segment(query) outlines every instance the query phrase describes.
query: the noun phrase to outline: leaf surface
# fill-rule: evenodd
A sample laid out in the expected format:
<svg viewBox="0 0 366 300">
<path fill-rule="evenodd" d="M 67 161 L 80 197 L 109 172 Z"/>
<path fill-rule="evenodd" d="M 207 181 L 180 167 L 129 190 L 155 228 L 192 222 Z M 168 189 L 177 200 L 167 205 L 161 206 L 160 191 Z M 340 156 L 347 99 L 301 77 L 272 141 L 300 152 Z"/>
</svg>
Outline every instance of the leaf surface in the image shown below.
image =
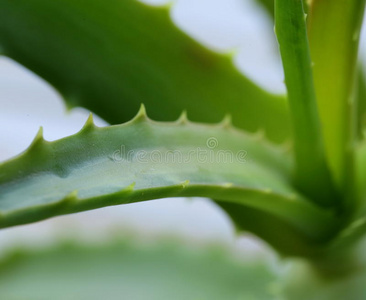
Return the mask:
<svg viewBox="0 0 366 300">
<path fill-rule="evenodd" d="M 53 249 L 35 252 L 21 251 L 10 256 L 0 262 L 0 295 L 2 299 L 55 300 L 63 300 L 70 299 L 70 294 L 74 300 L 88 299 L 92 300 L 109 299 L 158 300 L 178 300 L 197 299 L 204 300 L 241 299 L 274 300 L 273 286 L 276 276 L 265 263 L 257 259 L 250 262 L 230 257 L 227 250 L 210 248 L 198 249 L 191 249 L 185 246 L 166 242 L 159 245 L 141 245 L 129 241 L 125 241 L 105 246 L 84 246 L 70 245 L 60 246 Z"/>
<path fill-rule="evenodd" d="M 338 187 L 348 198 L 352 198 L 353 166 L 353 142 L 357 127 L 356 118 L 356 111 L 354 97 L 354 90 L 357 72 L 358 47 L 365 6 L 365 0 L 315 0 L 311 2 L 309 13 L 308 29 L 314 79 L 318 104 L 328 163 Z"/>
<path fill-rule="evenodd" d="M 22 154 L 14 159 L 0 165 L 0 226 L 4 227 L 36 221 L 57 215 L 71 213 L 106 206 L 167 197 L 186 196 L 202 196 L 256 208 L 274 215 L 295 226 L 301 235 L 316 239 L 329 235 L 333 230 L 335 220 L 331 211 L 323 210 L 312 204 L 291 186 L 291 161 L 288 153 L 263 141 L 257 136 L 247 134 L 235 129 L 226 121 L 216 125 L 202 125 L 188 122 L 183 115 L 176 123 L 161 123 L 148 120 L 143 108 L 133 120 L 125 124 L 101 128 L 95 127 L 90 118 L 80 133 L 54 142 L 45 142 L 39 133 L 31 146 Z"/>
<path fill-rule="evenodd" d="M 366 71 L 364 66 L 363 65 L 359 67 L 358 74 L 357 95 L 356 99 L 357 115 L 357 133 L 358 137 L 362 139 L 364 137 L 366 129 L 366 78 L 365 73 Z"/>
<path fill-rule="evenodd" d="M 363 207 L 363 209 L 365 209 L 366 193 L 366 184 L 365 186 L 366 178 L 366 141 L 362 141 L 357 148 L 356 155 L 356 164 L 355 162 L 356 168 L 356 179 L 358 191 L 358 197 Z"/>
<path fill-rule="evenodd" d="M 296 177 L 296 184 L 302 192 L 308 195 L 310 199 L 321 205 L 328 206 L 335 206 L 339 205 L 339 201 L 329 168 L 325 153 L 322 129 L 317 107 L 317 102 L 313 78 L 309 46 L 303 2 L 300 0 L 275 0 L 275 29 L 282 59 L 289 102 L 294 131 L 294 146 Z"/>
</svg>

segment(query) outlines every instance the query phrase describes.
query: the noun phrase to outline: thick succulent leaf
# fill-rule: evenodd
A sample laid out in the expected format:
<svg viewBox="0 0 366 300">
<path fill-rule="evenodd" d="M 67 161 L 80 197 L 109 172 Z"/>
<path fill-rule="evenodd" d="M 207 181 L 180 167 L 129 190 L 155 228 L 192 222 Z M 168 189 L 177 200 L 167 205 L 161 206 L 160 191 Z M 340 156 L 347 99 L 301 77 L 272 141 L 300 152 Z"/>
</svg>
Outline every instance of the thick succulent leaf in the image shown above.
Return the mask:
<svg viewBox="0 0 366 300">
<path fill-rule="evenodd" d="M 163 242 L 159 246 L 149 245 L 140 245 L 130 241 L 126 241 L 107 246 L 92 247 L 71 245 L 60 246 L 46 251 L 31 252 L 21 251 L 5 258 L 0 263 L 0 299 L 55 300 L 63 300 L 70 299 L 70 294 L 74 300 L 88 299 L 95 300 L 105 299 L 162 300 L 180 299 L 220 300 L 224 299 L 233 300 L 242 299 L 271 300 L 275 299 L 274 290 L 275 274 L 262 262 L 257 259 L 251 262 L 232 258 L 227 251 L 219 248 L 191 249 L 181 245 L 170 242 Z"/>
<path fill-rule="evenodd" d="M 257 2 L 263 7 L 272 18 L 274 17 L 274 0 L 259 0 L 255 1 Z"/>
<path fill-rule="evenodd" d="M 262 127 L 273 141 L 282 141 L 288 138 L 291 130 L 285 98 L 271 95 L 260 89 L 240 73 L 233 64 L 231 57 L 215 53 L 205 48 L 180 31 L 171 21 L 168 7 L 151 7 L 133 0 L 110 0 L 107 5 L 103 0 L 79 0 L 0 0 L 0 47 L 2 53 L 17 61 L 47 80 L 59 90 L 69 106 L 83 106 L 94 112 L 112 124 L 124 122 L 132 118 L 142 101 L 147 107 L 153 119 L 164 120 L 175 120 L 181 111 L 187 109 L 191 119 L 204 122 L 218 122 L 226 112 L 231 114 L 237 127 L 252 131 Z"/>
<path fill-rule="evenodd" d="M 338 237 L 333 241 L 331 247 L 337 251 L 340 249 L 349 248 L 353 246 L 363 238 L 365 237 L 366 231 L 366 184 L 365 186 L 366 178 L 366 142 L 362 141 L 356 148 L 355 157 L 355 176 L 352 178 L 355 178 L 355 185 L 354 183 L 356 197 L 358 200 L 354 209 L 355 212 L 353 218 L 349 222 L 348 226 L 343 229 L 340 233 Z"/>
<path fill-rule="evenodd" d="M 0 165 L 0 226 L 5 227 L 39 220 L 60 214 L 64 214 L 106 206 L 165 197 L 184 196 L 202 196 L 254 207 L 279 217 L 296 227 L 302 234 L 315 239 L 329 235 L 333 231 L 334 220 L 331 212 L 321 210 L 297 193 L 291 185 L 290 170 L 291 162 L 287 153 L 260 140 L 258 136 L 251 136 L 235 129 L 226 121 L 217 125 L 199 125 L 188 122 L 183 115 L 176 123 L 160 123 L 148 120 L 143 108 L 134 119 L 126 124 L 102 128 L 95 127 L 90 119 L 81 131 L 75 135 L 53 142 L 45 142 L 39 134 L 30 148 L 18 157 Z"/>
<path fill-rule="evenodd" d="M 337 261 L 333 261 L 333 269 L 328 270 L 328 273 L 322 274 L 316 266 L 312 265 L 305 261 L 295 262 L 291 267 L 282 282 L 282 288 L 279 288 L 280 294 L 284 296 L 284 299 L 313 300 L 343 299 L 356 300 L 364 299 L 366 295 L 366 289 L 365 285 L 366 277 L 366 269 L 365 260 L 361 263 L 357 260 L 358 266 L 352 265 L 352 259 L 346 260 L 340 257 Z"/>
<path fill-rule="evenodd" d="M 351 219 L 347 220 L 347 222 L 336 238 L 328 245 L 330 252 L 338 252 L 351 249 L 363 238 L 365 237 L 366 231 L 366 184 L 365 186 L 366 178 L 366 141 L 358 142 L 355 153 L 355 175 L 351 177 L 355 179 L 353 186 L 355 189 L 354 194 L 357 201 L 355 206 L 353 209 L 353 215 Z"/>
<path fill-rule="evenodd" d="M 366 178 L 366 141 L 363 141 L 358 147 L 356 153 L 356 174 L 358 193 L 358 198 L 360 199 L 363 206 L 362 208 L 365 209 L 366 197 L 366 184 L 365 186 Z"/>
<path fill-rule="evenodd" d="M 257 0 L 256 2 L 260 4 L 267 12 L 271 18 L 274 18 L 274 0 Z M 304 9 L 306 13 L 308 10 L 308 1 L 305 1 L 304 4 Z"/>
<path fill-rule="evenodd" d="M 331 176 L 326 158 L 320 120 L 317 108 L 317 103 L 313 79 L 309 45 L 307 33 L 303 1 L 285 0 L 275 0 L 275 28 L 282 59 L 289 102 L 293 122 L 294 132 L 294 145 L 296 176 L 296 183 L 300 190 L 307 194 L 314 201 L 321 205 L 328 206 L 334 206 L 339 205 L 339 200 Z"/>
<path fill-rule="evenodd" d="M 303 235 L 301 231 L 293 225 L 274 215 L 262 210 L 234 203 L 218 201 L 218 203 L 229 215 L 238 232 L 250 232 L 259 237 L 284 257 L 291 257 L 298 256 L 310 258 L 320 256 L 329 245 L 324 241 L 324 237 L 318 240 Z"/>
<path fill-rule="evenodd" d="M 360 67 L 358 73 L 357 99 L 357 105 L 356 103 L 357 111 L 357 131 L 358 137 L 362 139 L 365 135 L 366 129 L 366 78 L 365 74 L 366 70 L 365 71 L 363 67 Z"/>
<path fill-rule="evenodd" d="M 357 56 L 361 27 L 364 14 L 365 0 L 312 0 L 311 4 L 308 24 L 313 73 L 319 110 L 328 162 L 340 190 L 344 192 L 347 198 L 351 199 L 353 176 L 352 163 L 353 155 L 351 146 L 354 138 L 356 111 L 353 97 L 357 71 Z"/>
</svg>

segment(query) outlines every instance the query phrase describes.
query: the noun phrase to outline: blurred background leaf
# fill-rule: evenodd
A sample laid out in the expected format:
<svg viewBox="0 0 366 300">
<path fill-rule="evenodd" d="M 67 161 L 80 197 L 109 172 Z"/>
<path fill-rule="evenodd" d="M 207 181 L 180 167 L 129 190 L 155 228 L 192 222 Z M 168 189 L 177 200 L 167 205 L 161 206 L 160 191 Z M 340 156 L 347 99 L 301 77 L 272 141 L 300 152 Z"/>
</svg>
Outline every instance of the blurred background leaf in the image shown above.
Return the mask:
<svg viewBox="0 0 366 300">
<path fill-rule="evenodd" d="M 106 6 L 103 1 L 95 0 L 89 1 L 87 6 L 84 1 L 58 0 L 53 1 L 37 0 L 21 0 L 16 3 L 10 0 L 1 0 L 0 5 L 0 46 L 3 54 L 17 61 L 47 80 L 61 92 L 69 107 L 81 106 L 91 110 L 110 123 L 115 124 L 130 120 L 141 103 L 145 104 L 152 118 L 158 120 L 175 120 L 183 110 L 187 110 L 190 119 L 203 122 L 217 122 L 227 113 L 232 114 L 234 125 L 250 131 L 264 129 L 268 137 L 277 142 L 285 141 L 291 133 L 286 101 L 283 96 L 276 96 L 264 91 L 239 72 L 228 55 L 219 54 L 205 48 L 186 35 L 172 23 L 168 7 L 151 7 L 133 0 L 111 0 Z"/>
<path fill-rule="evenodd" d="M 189 299 L 196 300 L 245 300 L 275 300 L 275 274 L 265 261 L 236 259 L 232 257 L 228 250 L 215 246 L 201 248 L 187 247 L 180 243 L 168 241 L 162 242 L 158 245 L 138 244 L 129 240 L 102 246 L 79 246 L 75 244 L 68 244 L 41 251 L 28 252 L 23 250 L 13 253 L 0 262 L 0 299 L 35 300 L 59 300 L 80 299 L 97 300 L 103 299 L 156 300 L 185 300 Z"/>
</svg>

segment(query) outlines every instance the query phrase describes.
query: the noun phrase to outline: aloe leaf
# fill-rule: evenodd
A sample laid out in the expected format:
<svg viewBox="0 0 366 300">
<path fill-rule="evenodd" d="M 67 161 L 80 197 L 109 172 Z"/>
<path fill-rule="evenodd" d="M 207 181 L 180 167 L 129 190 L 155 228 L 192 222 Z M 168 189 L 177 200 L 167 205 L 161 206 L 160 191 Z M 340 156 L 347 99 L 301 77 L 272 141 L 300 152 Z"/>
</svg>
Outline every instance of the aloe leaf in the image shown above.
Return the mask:
<svg viewBox="0 0 366 300">
<path fill-rule="evenodd" d="M 36 221 L 57 215 L 71 213 L 106 206 L 167 197 L 184 196 L 203 196 L 257 208 L 279 217 L 297 228 L 301 234 L 315 240 L 332 234 L 336 220 L 331 211 L 325 211 L 312 204 L 291 186 L 291 163 L 288 153 L 261 140 L 258 136 L 251 136 L 233 128 L 227 120 L 217 125 L 201 125 L 188 122 L 184 115 L 175 123 L 162 123 L 150 121 L 142 108 L 137 116 L 131 121 L 125 124 L 101 128 L 95 127 L 90 119 L 80 132 L 67 138 L 52 142 L 46 142 L 39 133 L 31 146 L 21 155 L 0 165 L 0 227 L 4 227 Z"/>
<path fill-rule="evenodd" d="M 364 298 L 366 293 L 365 283 L 366 277 L 365 259 L 362 261 L 356 261 L 358 265 L 351 264 L 356 262 L 351 259 L 347 260 L 341 258 L 333 261 L 333 267 L 326 275 L 319 271 L 319 266 L 312 265 L 305 261 L 300 261 L 292 264 L 284 278 L 281 278 L 283 288 L 279 288 L 280 292 L 284 299 L 315 300 L 338 299 L 342 299 L 359 300 Z M 362 250 L 364 254 L 365 249 Z"/>
<path fill-rule="evenodd" d="M 275 10 L 275 0 L 257 0 L 256 2 L 260 4 L 267 12 L 270 17 L 274 18 Z M 304 9 L 306 13 L 308 10 L 308 1 L 306 1 L 302 4 L 304 4 Z"/>
<path fill-rule="evenodd" d="M 366 125 L 366 80 L 365 71 L 364 69 L 360 67 L 358 73 L 357 97 L 357 102 L 356 106 L 357 110 L 357 131 L 358 137 L 362 139 L 365 135 Z"/>
<path fill-rule="evenodd" d="M 267 12 L 269 16 L 273 18 L 274 16 L 274 0 L 257 0 L 256 2 L 260 4 Z"/>
<path fill-rule="evenodd" d="M 308 24 L 311 53 L 313 64 L 313 72 L 319 110 L 322 126 L 328 162 L 337 183 L 341 190 L 350 198 L 349 192 L 352 188 L 354 163 L 353 162 L 353 143 L 355 136 L 356 121 L 354 91 L 357 69 L 357 56 L 360 33 L 364 12 L 365 0 L 313 0 L 310 7 Z"/>
<path fill-rule="evenodd" d="M 360 199 L 360 203 L 363 205 L 363 209 L 365 209 L 366 197 L 366 184 L 365 186 L 366 178 L 366 142 L 364 141 L 358 145 L 356 153 L 356 175 L 358 191 L 358 198 Z"/>
<path fill-rule="evenodd" d="M 146 105 L 152 118 L 163 121 L 176 119 L 182 110 L 189 111 L 190 119 L 205 122 L 218 122 L 225 113 L 230 113 L 236 126 L 253 132 L 260 128 L 264 129 L 268 137 L 277 142 L 289 139 L 290 127 L 286 99 L 282 96 L 274 96 L 260 89 L 237 70 L 230 56 L 215 53 L 203 47 L 178 29 L 171 21 L 168 7 L 151 7 L 133 0 L 112 0 L 107 2 L 99 0 L 84 1 L 80 0 L 20 0 L 15 2 L 11 0 L 1 0 L 0 5 L 0 44 L 3 54 L 12 58 L 50 82 L 63 96 L 68 106 L 82 106 L 96 113 L 110 123 L 115 124 L 130 120 L 142 102 Z"/>
<path fill-rule="evenodd" d="M 319 117 L 313 80 L 309 46 L 307 35 L 305 16 L 302 0 L 275 0 L 275 27 L 284 69 L 285 79 L 292 118 L 294 130 L 294 149 L 295 155 L 297 184 L 302 191 L 311 196 L 311 199 L 322 205 L 329 206 L 333 206 L 338 205 L 337 200 L 336 193 L 326 159 Z"/>
<path fill-rule="evenodd" d="M 103 299 L 166 300 L 175 299 L 179 300 L 194 299 L 210 300 L 235 299 L 258 299 L 267 300 L 274 299 L 274 286 L 276 275 L 265 262 L 259 260 L 249 261 L 231 257 L 229 250 L 206 246 L 201 249 L 193 249 L 183 245 L 169 241 L 162 242 L 157 245 L 143 245 L 129 240 L 104 246 L 84 246 L 72 244 L 61 245 L 52 249 L 40 251 L 15 251 L 0 262 L 0 295 L 2 299 L 55 300 L 70 299 L 70 294 L 74 300 L 88 299 L 92 300 Z"/>
<path fill-rule="evenodd" d="M 355 154 L 355 175 L 351 177 L 355 179 L 355 184 L 353 185 L 355 188 L 355 196 L 358 200 L 357 205 L 354 209 L 352 214 L 342 230 L 341 230 L 336 238 L 329 245 L 330 250 L 334 252 L 338 252 L 351 249 L 355 245 L 360 242 L 361 239 L 365 237 L 366 229 L 366 184 L 365 186 L 366 178 L 366 140 L 357 143 Z"/>
<path fill-rule="evenodd" d="M 312 258 L 321 255 L 327 247 L 325 240 L 316 240 L 308 236 L 304 236 L 301 231 L 292 224 L 270 213 L 255 208 L 228 202 L 217 202 L 220 206 L 230 217 L 238 233 L 249 232 L 259 237 L 278 253 L 279 253 L 284 257 L 299 257 L 297 256 Z"/>
</svg>

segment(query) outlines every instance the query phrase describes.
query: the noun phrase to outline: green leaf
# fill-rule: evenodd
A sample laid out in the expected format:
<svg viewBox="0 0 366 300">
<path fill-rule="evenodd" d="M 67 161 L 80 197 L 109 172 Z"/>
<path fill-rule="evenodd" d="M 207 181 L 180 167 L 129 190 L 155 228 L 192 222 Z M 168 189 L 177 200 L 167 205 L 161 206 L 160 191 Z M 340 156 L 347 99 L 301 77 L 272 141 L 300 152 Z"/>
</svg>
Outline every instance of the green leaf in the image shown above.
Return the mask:
<svg viewBox="0 0 366 300">
<path fill-rule="evenodd" d="M 361 27 L 364 14 L 365 0 L 312 0 L 309 15 L 308 27 L 314 78 L 318 104 L 328 162 L 334 178 L 341 191 L 350 199 L 354 172 L 353 155 L 354 148 L 353 142 L 356 135 L 355 129 L 357 128 L 354 93 L 357 71 L 357 54 Z"/>
<path fill-rule="evenodd" d="M 293 225 L 274 215 L 262 210 L 234 203 L 226 202 L 217 202 L 228 214 L 232 220 L 238 232 L 250 232 L 259 237 L 284 257 L 291 257 L 298 256 L 311 258 L 321 255 L 324 251 L 326 244 L 324 239 L 315 240 L 308 236 L 304 236 L 300 230 Z"/>
<path fill-rule="evenodd" d="M 337 251 L 344 249 L 349 249 L 365 237 L 366 231 L 366 184 L 365 186 L 366 178 L 366 140 L 358 143 L 355 153 L 355 175 L 352 177 L 356 180 L 353 186 L 355 187 L 355 195 L 358 200 L 354 209 L 353 214 L 348 222 L 347 226 L 341 231 L 336 239 L 332 243 L 331 247 Z"/>
<path fill-rule="evenodd" d="M 268 137 L 277 142 L 288 140 L 291 130 L 285 97 L 272 95 L 260 89 L 240 73 L 235 67 L 231 57 L 213 52 L 203 47 L 178 29 L 171 21 L 168 7 L 151 7 L 133 0 L 110 0 L 107 5 L 103 0 L 17 0 L 1 0 L 0 5 L 0 47 L 3 53 L 30 69 L 51 83 L 64 97 L 69 107 L 82 106 L 94 112 L 112 124 L 120 123 L 131 119 L 142 102 L 146 105 L 155 120 L 175 120 L 182 110 L 187 110 L 191 119 L 203 122 L 218 122 L 226 113 L 230 113 L 236 126 L 253 132 L 260 128 L 264 129 Z"/>
<path fill-rule="evenodd" d="M 365 210 L 366 208 L 365 206 L 366 202 L 366 184 L 365 186 L 366 178 L 366 141 L 362 141 L 364 142 L 360 143 L 357 149 L 356 154 L 356 176 L 358 192 L 358 197 L 362 206 L 363 210 Z"/>
<path fill-rule="evenodd" d="M 207 300 L 238 299 L 273 300 L 275 275 L 265 263 L 256 259 L 250 262 L 232 258 L 227 250 L 216 248 L 193 249 L 177 243 L 165 242 L 158 245 L 140 245 L 135 242 L 125 241 L 105 246 L 87 246 L 67 245 L 55 247 L 49 250 L 29 252 L 22 250 L 7 257 L 0 262 L 0 295 L 2 299 L 52 300 L 65 300 L 71 298 L 75 300 L 87 299 L 92 300 L 109 299 L 158 300 L 169 300 L 173 299 L 182 300 L 192 299 Z"/>
<path fill-rule="evenodd" d="M 269 16 L 273 18 L 274 16 L 274 0 L 257 0 L 256 2 L 260 4 L 264 9 L 265 7 L 265 9 L 269 15 Z"/>
<path fill-rule="evenodd" d="M 257 4 L 258 3 L 267 11 L 268 15 L 272 18 L 274 18 L 275 8 L 275 1 L 273 0 L 256 0 Z M 304 5 L 304 9 L 306 13 L 308 10 L 308 1 L 305 1 Z"/>
<path fill-rule="evenodd" d="M 357 100 L 356 104 L 357 112 L 357 131 L 358 137 L 362 139 L 365 135 L 366 131 L 366 79 L 365 72 L 364 68 L 360 66 L 359 69 L 358 74 L 357 95 Z"/>
<path fill-rule="evenodd" d="M 312 73 L 309 47 L 307 35 L 305 16 L 303 5 L 301 0 L 275 0 L 275 27 L 282 59 L 288 96 L 294 129 L 294 148 L 295 155 L 297 184 L 302 191 L 311 197 L 310 198 L 321 205 L 328 206 L 335 206 L 339 204 L 337 196 L 327 164 L 323 142 L 321 127 L 317 109 L 317 105 Z"/>
<path fill-rule="evenodd" d="M 326 274 L 319 273 L 319 266 L 313 265 L 305 261 L 294 262 L 286 275 L 282 280 L 282 288 L 279 288 L 280 292 L 284 297 L 284 299 L 313 300 L 343 299 L 356 300 L 365 299 L 366 291 L 365 285 L 366 277 L 365 259 L 361 262 L 356 260 L 357 265 L 353 265 L 354 261 L 352 259 L 348 260 L 339 256 L 338 260 L 332 261 L 332 265 Z M 322 265 L 322 261 L 318 261 L 319 265 Z"/>
<path fill-rule="evenodd" d="M 71 213 L 106 206 L 166 197 L 185 196 L 200 196 L 257 208 L 274 215 L 296 227 L 300 234 L 314 240 L 321 239 L 333 233 L 336 220 L 331 211 L 325 211 L 312 204 L 291 186 L 291 162 L 287 153 L 263 141 L 257 136 L 251 136 L 231 127 L 227 120 L 217 125 L 201 125 L 188 122 L 184 115 L 175 123 L 161 123 L 148 120 L 143 108 L 132 121 L 122 125 L 100 128 L 95 127 L 90 119 L 81 131 L 75 135 L 53 142 L 45 142 L 39 133 L 31 146 L 22 154 L 16 158 L 0 165 L 0 227 L 4 227 L 36 221 L 57 215 Z"/>
</svg>

